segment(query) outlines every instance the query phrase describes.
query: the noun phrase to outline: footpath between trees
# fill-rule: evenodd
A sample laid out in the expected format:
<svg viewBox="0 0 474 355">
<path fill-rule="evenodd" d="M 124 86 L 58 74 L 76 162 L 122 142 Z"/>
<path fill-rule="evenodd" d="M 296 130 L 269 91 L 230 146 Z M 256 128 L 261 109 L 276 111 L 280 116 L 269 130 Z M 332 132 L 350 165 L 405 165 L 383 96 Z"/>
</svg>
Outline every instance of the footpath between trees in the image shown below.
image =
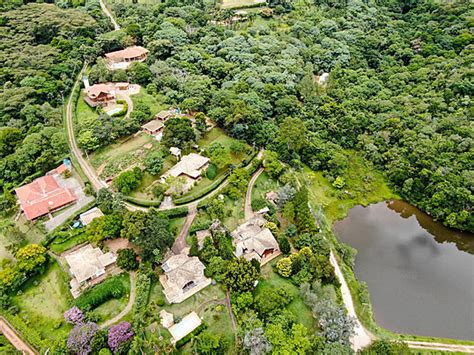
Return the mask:
<svg viewBox="0 0 474 355">
<path fill-rule="evenodd" d="M 22 339 L 17 331 L 10 324 L 6 319 L 0 316 L 0 331 L 17 350 L 23 354 L 34 355 L 40 354 L 30 346 L 27 342 Z"/>
</svg>

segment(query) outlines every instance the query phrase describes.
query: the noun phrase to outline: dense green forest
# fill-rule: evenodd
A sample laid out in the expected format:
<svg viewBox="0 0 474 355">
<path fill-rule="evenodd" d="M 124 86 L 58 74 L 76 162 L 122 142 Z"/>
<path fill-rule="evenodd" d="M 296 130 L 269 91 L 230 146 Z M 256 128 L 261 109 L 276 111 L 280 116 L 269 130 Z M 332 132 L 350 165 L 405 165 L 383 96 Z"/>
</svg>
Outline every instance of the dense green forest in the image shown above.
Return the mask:
<svg viewBox="0 0 474 355">
<path fill-rule="evenodd" d="M 217 11 L 212 4 L 195 1 L 173 0 L 156 6 L 116 4 L 113 8 L 127 33 L 150 50 L 149 71 L 144 69 L 140 73 L 141 84 L 148 84 L 147 91 L 164 93 L 167 103 L 179 105 L 183 109 L 205 112 L 234 136 L 278 152 L 280 158 L 297 168 L 304 163 L 317 170 L 324 170 L 333 180 L 347 165 L 346 149 L 355 149 L 382 170 L 400 195 L 448 226 L 465 230 L 474 230 L 473 201 L 472 102 L 473 86 L 469 66 L 473 58 L 472 18 L 469 20 L 470 1 L 443 2 L 427 1 L 349 1 L 345 3 L 334 1 L 297 2 L 273 1 L 264 18 L 251 15 L 243 22 L 224 21 L 234 15 L 232 11 Z M 106 80 L 111 76 L 100 63 L 91 71 L 96 80 Z M 323 72 L 330 72 L 329 84 L 320 86 L 315 79 Z"/>
<path fill-rule="evenodd" d="M 109 22 L 103 18 L 98 1 L 90 1 L 87 6 L 74 9 L 62 9 L 52 4 L 44 4 L 32 3 L 23 5 L 19 2 L 2 2 L 2 13 L 0 22 L 1 44 L 0 60 L 2 64 L 0 71 L 0 185 L 9 187 L 21 184 L 25 180 L 42 174 L 56 165 L 59 160 L 68 154 L 68 148 L 62 124 L 62 105 L 70 90 L 85 59 L 93 59 L 101 52 L 100 44 L 93 40 L 102 33 L 109 30 Z"/>
<path fill-rule="evenodd" d="M 16 185 L 36 173 L 42 173 L 66 153 L 67 148 L 61 128 L 61 104 L 84 60 L 93 61 L 105 52 L 135 43 L 146 46 L 151 52 L 147 65 L 134 65 L 127 77 L 146 86 L 148 93 L 161 93 L 167 104 L 178 105 L 183 109 L 205 112 L 235 137 L 277 152 L 282 160 L 297 168 L 305 164 L 316 170 L 323 170 L 331 180 L 337 178 L 347 165 L 346 151 L 353 148 L 381 169 L 401 196 L 452 228 L 474 231 L 474 217 L 472 210 L 474 180 L 472 172 L 473 156 L 472 103 L 473 83 L 469 66 L 473 59 L 471 5 L 469 1 L 444 2 L 431 0 L 417 1 L 271 1 L 261 16 L 251 13 L 242 21 L 232 21 L 233 11 L 219 9 L 214 1 L 171 0 L 154 5 L 131 4 L 114 4 L 113 9 L 124 29 L 104 35 L 110 28 L 108 21 L 101 17 L 97 2 L 80 3 L 61 1 L 57 5 L 4 3 L 1 21 L 2 49 L 0 124 L 0 182 Z M 99 59 L 89 74 L 93 82 L 115 79 Z M 317 78 L 323 72 L 330 72 L 328 85 L 318 85 Z M 119 72 L 113 74 L 122 78 L 124 73 Z"/>
</svg>

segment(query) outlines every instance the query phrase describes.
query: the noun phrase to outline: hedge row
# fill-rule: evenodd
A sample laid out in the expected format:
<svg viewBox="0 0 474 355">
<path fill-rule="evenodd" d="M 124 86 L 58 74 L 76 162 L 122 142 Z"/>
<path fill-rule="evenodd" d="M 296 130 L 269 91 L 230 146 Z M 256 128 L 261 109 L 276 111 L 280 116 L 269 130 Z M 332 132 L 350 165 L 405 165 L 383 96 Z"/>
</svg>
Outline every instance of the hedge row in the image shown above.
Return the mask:
<svg viewBox="0 0 474 355">
<path fill-rule="evenodd" d="M 160 210 L 159 213 L 162 216 L 169 218 L 176 218 L 183 217 L 187 216 L 188 212 L 189 212 L 188 207 L 179 207 L 177 208 L 164 210 Z"/>
<path fill-rule="evenodd" d="M 211 184 L 205 188 L 192 194 L 175 199 L 172 201 L 177 205 L 179 205 L 191 202 L 196 200 L 204 196 L 212 191 L 218 187 L 230 174 L 230 172 L 227 172 L 217 179 Z"/>
<path fill-rule="evenodd" d="M 193 331 L 177 342 L 176 341 L 175 347 L 178 349 L 182 347 L 186 344 L 194 337 L 198 335 L 204 330 L 208 327 L 207 326 L 205 323 L 203 323 L 199 326 Z"/>
<path fill-rule="evenodd" d="M 88 290 L 80 296 L 74 302 L 76 306 L 83 310 L 89 310 L 94 308 L 111 299 L 117 299 L 121 297 L 125 294 L 126 290 L 123 279 L 123 275 L 118 275 L 107 279 L 101 283 L 95 286 Z"/>
<path fill-rule="evenodd" d="M 160 206 L 163 199 L 163 196 L 161 196 L 156 200 L 145 200 L 128 196 L 124 196 L 125 201 L 127 201 L 139 206 L 146 207 L 158 207 Z"/>
</svg>

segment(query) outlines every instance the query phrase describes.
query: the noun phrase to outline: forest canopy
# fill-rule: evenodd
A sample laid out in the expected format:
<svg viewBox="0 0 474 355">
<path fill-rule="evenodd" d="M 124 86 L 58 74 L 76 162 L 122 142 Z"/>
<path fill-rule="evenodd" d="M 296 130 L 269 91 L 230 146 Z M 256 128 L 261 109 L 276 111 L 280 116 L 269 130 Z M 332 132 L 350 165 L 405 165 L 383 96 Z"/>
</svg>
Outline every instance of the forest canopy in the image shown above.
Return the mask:
<svg viewBox="0 0 474 355">
<path fill-rule="evenodd" d="M 224 22 L 233 16 L 233 11 L 216 11 L 211 3 L 175 0 L 155 6 L 116 4 L 114 10 L 124 28 L 134 29 L 130 33 L 137 42 L 149 48 L 151 76 L 142 79 L 150 90 L 156 90 L 165 95 L 167 103 L 186 109 L 205 112 L 235 137 L 277 152 L 280 159 L 298 168 L 305 164 L 316 170 L 324 170 L 329 177 L 335 178 L 347 165 L 346 149 L 356 150 L 384 172 L 392 185 L 401 196 L 449 226 L 463 230 L 474 230 L 474 217 L 472 211 L 474 181 L 472 171 L 473 158 L 472 101 L 473 88 L 469 66 L 473 59 L 473 37 L 470 31 L 472 24 L 468 18 L 469 1 L 445 2 L 425 1 L 324 1 L 306 2 L 272 1 L 266 20 L 251 15 L 242 23 Z M 328 84 L 320 85 L 317 79 L 324 71 L 330 74 Z"/>
</svg>

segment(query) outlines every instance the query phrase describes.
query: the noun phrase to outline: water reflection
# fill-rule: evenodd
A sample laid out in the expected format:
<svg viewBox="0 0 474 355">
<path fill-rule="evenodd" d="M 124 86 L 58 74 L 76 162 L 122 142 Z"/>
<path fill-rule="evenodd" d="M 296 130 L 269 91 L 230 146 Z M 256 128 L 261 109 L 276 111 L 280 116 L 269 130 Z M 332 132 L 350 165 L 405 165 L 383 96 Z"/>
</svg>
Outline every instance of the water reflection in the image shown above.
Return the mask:
<svg viewBox="0 0 474 355">
<path fill-rule="evenodd" d="M 382 326 L 395 332 L 474 340 L 474 255 L 474 235 L 451 230 L 435 222 L 431 218 L 414 207 L 402 201 L 390 201 L 369 206 L 365 208 L 360 206 L 353 208 L 346 219 L 335 223 L 334 230 L 339 239 L 355 247 L 358 251 L 355 268 L 356 276 L 368 284 L 376 320 Z"/>
<path fill-rule="evenodd" d="M 417 208 L 404 201 L 398 200 L 386 201 L 387 207 L 398 213 L 402 217 L 406 219 L 415 216 L 416 219 L 421 227 L 435 238 L 437 242 L 442 243 L 448 242 L 455 243 L 458 249 L 469 253 L 474 254 L 474 235 L 470 233 L 452 230 L 439 223 L 435 222 L 431 217 Z"/>
</svg>

